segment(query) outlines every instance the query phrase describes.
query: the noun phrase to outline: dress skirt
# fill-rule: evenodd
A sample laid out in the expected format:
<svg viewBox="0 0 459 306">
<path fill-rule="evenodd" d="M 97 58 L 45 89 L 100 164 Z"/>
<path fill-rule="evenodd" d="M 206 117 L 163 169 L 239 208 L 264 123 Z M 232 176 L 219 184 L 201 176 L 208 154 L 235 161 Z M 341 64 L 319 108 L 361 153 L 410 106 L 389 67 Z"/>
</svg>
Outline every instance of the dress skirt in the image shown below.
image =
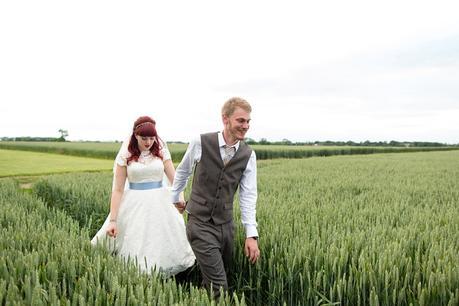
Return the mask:
<svg viewBox="0 0 459 306">
<path fill-rule="evenodd" d="M 155 270 L 167 277 L 183 271 L 192 266 L 195 261 L 195 257 L 186 237 L 185 225 L 183 217 L 177 210 L 172 203 L 169 189 L 162 187 L 161 188 L 142 190 L 125 190 L 120 204 L 117 221 L 118 234 L 116 238 L 110 237 L 106 233 L 110 217 L 106 219 L 102 227 L 91 241 L 92 245 L 103 242 L 110 250 L 125 259 L 136 260 L 141 270 L 148 273 Z"/>
</svg>

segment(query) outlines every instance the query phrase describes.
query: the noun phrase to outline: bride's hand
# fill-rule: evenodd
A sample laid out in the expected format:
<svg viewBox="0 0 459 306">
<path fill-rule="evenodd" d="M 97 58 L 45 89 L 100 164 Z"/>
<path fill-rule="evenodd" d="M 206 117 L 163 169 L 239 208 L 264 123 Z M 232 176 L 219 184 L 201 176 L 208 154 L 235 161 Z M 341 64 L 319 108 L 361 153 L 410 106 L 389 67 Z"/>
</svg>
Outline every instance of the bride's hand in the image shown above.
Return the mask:
<svg viewBox="0 0 459 306">
<path fill-rule="evenodd" d="M 111 221 L 108 226 L 106 231 L 108 236 L 116 238 L 116 237 L 118 233 L 117 226 L 116 222 L 112 221 Z"/>
<path fill-rule="evenodd" d="M 176 208 L 179 212 L 181 214 L 183 214 L 184 211 L 186 206 L 186 202 L 184 201 L 180 201 L 175 203 L 174 204 Z"/>
</svg>

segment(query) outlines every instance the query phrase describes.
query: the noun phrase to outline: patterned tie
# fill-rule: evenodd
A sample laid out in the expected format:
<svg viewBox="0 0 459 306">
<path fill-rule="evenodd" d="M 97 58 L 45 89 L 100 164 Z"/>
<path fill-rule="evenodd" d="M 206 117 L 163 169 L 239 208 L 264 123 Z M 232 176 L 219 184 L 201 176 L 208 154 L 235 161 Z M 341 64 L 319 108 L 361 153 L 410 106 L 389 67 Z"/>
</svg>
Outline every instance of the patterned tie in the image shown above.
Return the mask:
<svg viewBox="0 0 459 306">
<path fill-rule="evenodd" d="M 225 166 L 226 166 L 229 161 L 231 160 L 235 153 L 235 149 L 234 147 L 225 145 L 224 148 L 224 153 L 223 162 Z"/>
</svg>

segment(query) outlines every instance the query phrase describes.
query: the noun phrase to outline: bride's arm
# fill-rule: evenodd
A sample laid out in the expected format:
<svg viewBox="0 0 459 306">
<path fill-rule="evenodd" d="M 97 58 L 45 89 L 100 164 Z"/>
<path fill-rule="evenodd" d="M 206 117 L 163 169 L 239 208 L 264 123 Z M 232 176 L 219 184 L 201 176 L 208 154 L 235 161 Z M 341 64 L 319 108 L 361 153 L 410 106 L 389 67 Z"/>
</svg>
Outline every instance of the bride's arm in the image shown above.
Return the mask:
<svg viewBox="0 0 459 306">
<path fill-rule="evenodd" d="M 119 205 L 124 192 L 126 178 L 127 176 L 127 168 L 124 166 L 116 165 L 114 186 L 111 197 L 110 212 L 110 223 L 107 229 L 108 235 L 112 236 L 116 236 L 117 232 L 116 222 L 118 215 Z"/>
<path fill-rule="evenodd" d="M 169 159 L 169 160 L 164 161 L 164 171 L 171 185 L 173 182 L 175 174 L 175 170 L 174 166 L 172 162 L 173 161 Z"/>
</svg>

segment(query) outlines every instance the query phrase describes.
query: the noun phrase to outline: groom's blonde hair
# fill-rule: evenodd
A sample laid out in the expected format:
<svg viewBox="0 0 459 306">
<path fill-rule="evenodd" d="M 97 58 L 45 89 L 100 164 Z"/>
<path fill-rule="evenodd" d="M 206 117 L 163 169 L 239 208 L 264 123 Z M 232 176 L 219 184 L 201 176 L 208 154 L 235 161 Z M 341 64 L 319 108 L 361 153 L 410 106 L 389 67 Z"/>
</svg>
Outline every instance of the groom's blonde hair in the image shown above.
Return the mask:
<svg viewBox="0 0 459 306">
<path fill-rule="evenodd" d="M 246 112 L 251 113 L 252 109 L 250 105 L 246 100 L 239 97 L 234 97 L 232 98 L 231 98 L 225 102 L 222 108 L 222 115 L 224 115 L 228 117 L 232 115 L 237 107 L 239 107 L 246 111 Z"/>
</svg>

